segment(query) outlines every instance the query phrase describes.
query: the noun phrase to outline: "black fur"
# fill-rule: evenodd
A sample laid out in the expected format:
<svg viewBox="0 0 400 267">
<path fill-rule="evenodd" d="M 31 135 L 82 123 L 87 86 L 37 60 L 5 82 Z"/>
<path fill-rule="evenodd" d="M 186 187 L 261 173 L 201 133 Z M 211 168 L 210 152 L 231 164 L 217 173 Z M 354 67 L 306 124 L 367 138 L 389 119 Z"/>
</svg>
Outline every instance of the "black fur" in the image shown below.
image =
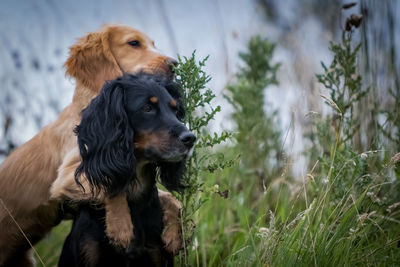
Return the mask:
<svg viewBox="0 0 400 267">
<path fill-rule="evenodd" d="M 105 84 L 101 92 L 82 113 L 81 123 L 76 129 L 82 162 L 76 171 L 75 179 L 79 184 L 79 179 L 87 178 L 92 188 L 103 190 L 111 197 L 126 191 L 134 229 L 134 239 L 129 251 L 111 246 L 105 232 L 104 218 L 105 211 L 103 206 L 93 206 L 87 203 L 80 206 L 70 234 L 65 242 L 58 266 L 169 266 L 173 264 L 173 258 L 164 250 L 161 235 L 163 229 L 162 212 L 156 186 L 157 167 L 159 169 L 161 182 L 168 190 L 182 190 L 181 180 L 185 169 L 185 158 L 193 144 L 195 138 L 181 122 L 184 117 L 184 110 L 178 85 L 161 77 L 142 73 L 137 75 L 127 75 Z M 147 162 L 141 171 L 141 180 L 139 181 L 136 173 L 137 162 Z M 182 141 L 184 134 L 191 134 L 193 138 L 189 143 Z M 156 138 L 150 144 L 145 137 L 153 134 Z M 87 264 L 93 253 L 97 255 L 93 263 Z M 149 100 L 155 96 L 159 102 L 153 103 Z M 176 107 L 171 106 L 171 100 L 178 102 Z M 149 113 L 149 104 L 152 108 Z"/>
<path fill-rule="evenodd" d="M 163 229 L 162 214 L 162 210 L 158 197 L 158 193 L 155 183 L 155 166 L 148 165 L 146 172 L 148 176 L 147 179 L 154 181 L 149 192 L 141 196 L 139 200 L 129 200 L 129 204 L 131 211 L 131 216 L 134 227 L 134 239 L 128 251 L 115 247 L 110 244 L 105 232 L 105 227 L 104 223 L 105 211 L 103 206 L 95 207 L 89 204 L 84 204 L 80 206 L 79 213 L 75 219 L 71 232 L 65 241 L 59 262 L 59 267 L 68 267 L 91 266 L 106 267 L 111 266 L 115 267 L 124 266 L 173 266 L 173 256 L 164 250 L 164 245 L 160 237 Z"/>
<path fill-rule="evenodd" d="M 159 163 L 160 173 L 160 179 L 162 184 L 169 190 L 174 190 L 179 192 L 183 191 L 185 187 L 181 182 L 176 182 L 182 180 L 178 177 L 182 177 L 186 169 L 186 165 L 184 161 L 179 161 L 181 162 L 172 162 L 174 163 L 165 162 Z"/>
<path fill-rule="evenodd" d="M 132 150 L 134 134 L 132 129 L 129 125 L 124 102 L 124 90 L 118 82 L 111 82 L 106 84 L 100 93 L 82 113 L 81 124 L 76 127 L 75 131 L 78 136 L 78 141 L 82 162 L 76 170 L 75 179 L 79 184 L 79 176 L 84 173 L 90 184 L 97 189 L 103 189 L 110 195 L 114 195 L 125 190 L 129 182 L 128 177 L 134 177 L 136 159 Z"/>
<path fill-rule="evenodd" d="M 76 182 L 80 184 L 79 180 L 82 174 L 85 174 L 91 186 L 99 190 L 103 190 L 111 197 L 125 191 L 127 187 L 135 178 L 136 161 L 133 147 L 134 133 L 134 126 L 130 123 L 129 116 L 125 107 L 132 104 L 134 105 L 139 103 L 126 103 L 126 98 L 127 90 L 129 90 L 130 95 L 137 94 L 142 96 L 148 93 L 160 88 L 167 91 L 177 102 L 176 118 L 181 121 L 184 116 L 184 112 L 181 95 L 177 84 L 167 79 L 157 76 L 153 76 L 146 74 L 138 75 L 126 75 L 113 81 L 107 82 L 100 93 L 82 113 L 81 123 L 76 127 L 75 131 L 78 137 L 78 141 L 82 162 L 77 169 L 75 175 Z M 163 173 L 163 169 L 169 173 L 166 180 L 169 190 L 178 190 L 182 188 L 180 181 L 180 177 L 176 177 L 170 173 L 169 163 L 163 163 L 161 169 L 161 177 L 166 177 Z M 172 129 L 177 126 L 175 121 L 175 125 L 172 124 L 164 126 Z M 184 168 L 184 161 L 181 161 L 180 168 Z M 183 128 L 177 127 L 181 132 Z M 178 164 L 173 162 L 174 167 Z"/>
</svg>

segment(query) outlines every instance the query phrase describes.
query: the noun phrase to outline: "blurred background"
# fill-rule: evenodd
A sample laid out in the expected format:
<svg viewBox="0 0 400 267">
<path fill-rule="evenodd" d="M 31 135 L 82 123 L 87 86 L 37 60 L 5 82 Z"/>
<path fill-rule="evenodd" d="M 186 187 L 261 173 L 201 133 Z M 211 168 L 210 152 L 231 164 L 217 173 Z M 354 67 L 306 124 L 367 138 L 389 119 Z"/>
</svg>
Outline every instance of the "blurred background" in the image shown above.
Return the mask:
<svg viewBox="0 0 400 267">
<path fill-rule="evenodd" d="M 301 137 L 308 127 L 305 115 L 311 111 L 322 111 L 320 96 L 321 90 L 314 75 L 322 71 L 320 62 L 332 59 L 328 47 L 329 42 L 339 39 L 345 16 L 353 12 L 360 13 L 367 17 L 362 31 L 356 38 L 365 38 L 367 45 L 362 48 L 368 62 L 364 71 L 369 74 L 365 77 L 376 84 L 377 94 L 384 106 L 388 81 L 399 84 L 399 54 L 396 49 L 400 44 L 399 30 L 400 18 L 400 2 L 395 0 L 375 1 L 363 0 L 357 7 L 342 14 L 340 10 L 343 1 L 337 0 L 320 1 L 316 0 L 246 0 L 167 1 L 163 0 L 137 1 L 55 1 L 51 0 L 43 1 L 16 0 L 0 2 L 0 82 L 0 161 L 15 147 L 30 139 L 45 125 L 55 120 L 60 111 L 71 101 L 74 88 L 74 80 L 66 78 L 63 64 L 68 56 L 68 48 L 80 37 L 91 31 L 95 31 L 105 23 L 120 23 L 139 29 L 151 37 L 160 51 L 170 56 L 189 55 L 196 49 L 198 58 L 210 57 L 205 68 L 212 78 L 209 86 L 217 95 L 216 102 L 224 107 L 211 126 L 217 131 L 233 128 L 229 115 L 232 109 L 222 96 L 226 86 L 232 79 L 242 63 L 237 53 L 244 50 L 251 36 L 258 34 L 278 44 L 273 59 L 282 64 L 278 74 L 279 86 L 273 86 L 264 94 L 273 109 L 278 109 L 280 127 L 285 132 L 291 127 L 285 146 L 294 157 L 295 170 L 302 173 L 304 164 L 300 154 L 304 146 Z M 386 76 L 396 77 L 389 80 Z M 371 80 L 371 74 L 377 79 Z"/>
<path fill-rule="evenodd" d="M 267 164 L 261 163 L 261 170 L 273 170 L 265 176 L 255 164 L 245 167 L 243 162 L 231 173 L 220 173 L 218 179 L 212 176 L 203 177 L 207 186 L 213 187 L 217 180 L 233 194 L 229 203 L 203 206 L 203 214 L 196 218 L 200 222 L 196 236 L 200 242 L 199 252 L 193 247 L 192 263 L 226 264 L 243 252 L 242 248 L 252 246 L 245 232 L 251 232 L 250 237 L 258 238 L 261 230 L 275 220 L 274 214 L 287 223 L 301 215 L 304 209 L 310 206 L 311 200 L 306 197 L 294 198 L 295 192 L 304 187 L 304 191 L 317 196 L 324 190 L 326 183 L 306 189 L 306 185 L 291 185 L 289 180 L 302 181 L 309 178 L 315 183 L 314 176 L 325 180 L 327 173 L 323 167 L 314 175 L 314 169 L 324 158 L 328 160 L 333 138 L 322 142 L 323 132 L 310 118 L 316 114 L 326 119 L 325 131 L 330 134 L 335 120 L 331 107 L 325 105 L 321 95 L 329 95 L 329 90 L 319 83 L 316 74 L 324 72 L 321 61 L 329 65 L 335 55 L 329 50 L 330 42 L 341 43 L 346 18 L 354 13 L 362 15 L 362 26 L 352 33 L 352 44 L 363 43 L 355 62 L 357 70 L 362 77 L 360 92 L 369 91 L 359 102 L 354 102 L 356 130 L 348 143 L 356 153 L 382 148 L 377 160 L 369 160 L 369 176 L 395 181 L 393 169 L 384 174 L 382 170 L 388 166 L 388 158 L 398 152 L 399 140 L 398 96 L 400 91 L 400 0 L 361 0 L 355 1 L 333 0 L 206 0 L 199 1 L 157 0 L 140 1 L 114 0 L 58 1 L 54 0 L 2 0 L 0 7 L 0 162 L 14 149 L 31 138 L 45 125 L 55 120 L 62 109 L 71 102 L 75 81 L 66 77 L 63 65 L 68 56 L 68 48 L 80 37 L 91 31 L 97 31 L 104 23 L 119 23 L 136 28 L 150 36 L 161 52 L 172 57 L 190 56 L 195 49 L 197 60 L 209 56 L 204 69 L 213 78 L 207 85 L 216 95 L 212 105 L 220 105 L 222 110 L 210 125 L 210 130 L 220 133 L 225 130 L 237 132 L 240 121 L 231 119 L 235 109 L 224 95 L 235 95 L 227 88 L 238 81 L 237 74 L 245 64 L 238 53 L 248 51 L 248 42 L 256 34 L 275 44 L 272 63 L 281 63 L 277 73 L 278 84 L 270 84 L 262 93 L 263 110 L 273 119 L 273 132 L 256 138 L 272 138 L 275 129 L 279 133 L 278 148 L 271 148 L 277 157 L 271 161 L 270 154 L 265 154 Z M 286 183 L 290 190 L 279 192 L 271 198 L 263 199 L 266 194 L 264 175 L 269 184 Z M 241 178 L 248 177 L 262 177 L 263 188 L 256 182 L 249 185 Z M 228 216 L 220 219 L 220 229 L 215 229 L 215 218 L 206 214 L 224 214 Z M 239 153 L 250 146 L 245 142 L 232 141 Z M 62 243 L 63 237 L 52 236 L 46 244 Z M 397 192 L 382 210 L 399 202 Z M 218 243 L 210 237 L 225 235 L 229 229 L 229 236 Z M 352 2 L 358 4 L 348 9 L 342 9 L 343 5 Z M 387 237 L 397 242 L 393 232 L 387 233 Z M 363 250 L 369 258 L 375 257 L 374 253 Z M 268 213 L 266 208 L 275 206 L 274 213 Z M 356 196 L 361 198 L 364 188 L 364 184 Z M 252 249 L 252 253 L 266 245 L 261 240 L 261 247 Z M 251 115 L 247 114 L 243 121 L 252 120 Z M 52 252 L 53 258 L 55 263 L 58 253 Z M 276 204 L 289 198 L 291 202 Z M 375 244 L 384 244 L 378 237 Z M 354 187 L 353 180 L 346 190 Z M 265 262 L 272 262 L 267 254 Z M 386 194 L 386 189 L 375 194 Z M 347 154 L 348 160 L 356 154 Z M 343 199 L 336 194 L 333 199 Z M 252 207 L 245 211 L 240 207 Z M 339 260 L 342 253 L 336 251 Z M 250 155 L 255 151 L 244 151 Z M 318 142 L 314 135 L 320 135 Z M 394 221 L 397 228 L 400 221 Z M 297 231 L 291 238 L 297 238 Z M 247 185 L 248 193 L 243 192 Z M 314 244 L 315 238 L 308 244 Z M 283 158 L 276 155 L 285 154 Z M 252 223 L 258 227 L 251 228 Z"/>
</svg>

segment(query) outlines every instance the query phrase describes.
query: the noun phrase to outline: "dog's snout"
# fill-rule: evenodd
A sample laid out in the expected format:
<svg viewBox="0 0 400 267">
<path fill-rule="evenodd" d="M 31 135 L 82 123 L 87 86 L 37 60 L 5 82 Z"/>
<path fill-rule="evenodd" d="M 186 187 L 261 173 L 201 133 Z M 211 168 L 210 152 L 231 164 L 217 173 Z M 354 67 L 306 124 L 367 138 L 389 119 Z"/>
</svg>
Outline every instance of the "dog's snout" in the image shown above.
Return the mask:
<svg viewBox="0 0 400 267">
<path fill-rule="evenodd" d="M 193 133 L 189 132 L 185 132 L 179 136 L 179 140 L 187 147 L 192 147 L 196 139 L 196 137 Z"/>
</svg>

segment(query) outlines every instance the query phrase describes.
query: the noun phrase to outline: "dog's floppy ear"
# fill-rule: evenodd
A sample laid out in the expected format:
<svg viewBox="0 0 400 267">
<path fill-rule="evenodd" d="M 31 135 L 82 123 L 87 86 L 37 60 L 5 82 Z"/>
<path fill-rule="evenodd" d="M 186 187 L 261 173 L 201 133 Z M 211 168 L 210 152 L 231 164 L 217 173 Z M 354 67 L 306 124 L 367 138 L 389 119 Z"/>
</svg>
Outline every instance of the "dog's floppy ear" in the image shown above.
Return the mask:
<svg viewBox="0 0 400 267">
<path fill-rule="evenodd" d="M 161 182 L 167 189 L 171 191 L 174 190 L 180 192 L 186 187 L 181 183 L 186 169 L 186 161 L 181 161 L 179 162 L 164 162 L 159 164 L 160 170 L 160 176 Z"/>
<path fill-rule="evenodd" d="M 110 48 L 111 30 L 107 26 L 104 29 L 98 32 L 89 33 L 78 40 L 77 44 L 70 47 L 70 55 L 64 65 L 66 68 L 66 74 L 80 81 L 85 86 L 96 92 L 98 92 L 105 81 L 110 80 L 122 75 L 122 72 Z"/>
<path fill-rule="evenodd" d="M 130 125 L 125 109 L 125 91 L 121 84 L 116 80 L 111 82 L 106 83 L 99 95 L 93 99 L 87 108 L 82 111 L 82 116 L 81 123 L 75 129 L 78 139 L 78 144 L 82 161 L 75 173 L 75 179 L 78 184 L 81 177 L 87 179 L 92 188 L 92 192 L 100 192 L 97 190 L 103 190 L 109 196 L 114 196 L 125 190 L 129 183 L 135 178 L 136 168 L 136 162 L 133 143 L 134 133 Z"/>
</svg>

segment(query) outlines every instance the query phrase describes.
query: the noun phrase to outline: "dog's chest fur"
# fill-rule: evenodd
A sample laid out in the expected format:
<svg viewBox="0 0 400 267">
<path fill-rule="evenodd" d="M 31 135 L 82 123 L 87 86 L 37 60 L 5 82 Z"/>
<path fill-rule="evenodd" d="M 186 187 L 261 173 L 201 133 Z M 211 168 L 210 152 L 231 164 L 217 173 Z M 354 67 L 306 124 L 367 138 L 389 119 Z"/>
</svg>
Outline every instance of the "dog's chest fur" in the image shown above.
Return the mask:
<svg viewBox="0 0 400 267">
<path fill-rule="evenodd" d="M 147 162 L 138 162 L 136 169 L 136 178 L 134 182 L 129 185 L 128 192 L 128 202 L 134 203 L 136 202 L 140 202 L 144 200 L 149 197 L 149 193 L 154 189 L 156 181 L 155 174 L 156 176 L 156 166 L 152 164 L 148 164 Z"/>
</svg>

